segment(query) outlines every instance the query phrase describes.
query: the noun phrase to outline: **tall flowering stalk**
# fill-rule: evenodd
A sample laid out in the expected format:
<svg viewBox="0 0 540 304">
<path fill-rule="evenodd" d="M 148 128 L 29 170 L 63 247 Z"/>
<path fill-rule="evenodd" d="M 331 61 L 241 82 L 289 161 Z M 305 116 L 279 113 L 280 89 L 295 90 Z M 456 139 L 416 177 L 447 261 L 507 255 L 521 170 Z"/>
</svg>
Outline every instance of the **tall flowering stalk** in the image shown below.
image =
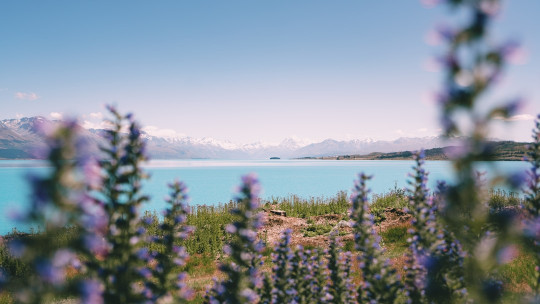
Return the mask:
<svg viewBox="0 0 540 304">
<path fill-rule="evenodd" d="M 362 282 L 357 291 L 359 303 L 368 303 L 372 302 L 389 303 L 394 303 L 398 297 L 402 286 L 396 275 L 396 271 L 391 267 L 388 260 L 384 259 L 383 254 L 383 250 L 380 245 L 380 238 L 377 234 L 374 228 L 373 215 L 369 214 L 368 190 L 366 184 L 370 177 L 362 173 L 356 182 L 351 199 L 352 206 L 350 216 L 352 221 L 356 247 L 358 254 L 358 260 L 361 272 Z"/>
<path fill-rule="evenodd" d="M 443 222 L 439 220 L 434 220 L 436 238 L 429 246 L 429 256 L 422 259 L 422 267 L 426 270 L 425 283 L 425 294 L 428 301 L 438 303 L 447 303 L 466 302 L 468 295 L 464 280 L 464 263 L 466 256 L 459 241 L 455 237 L 446 227 Z M 446 186 L 444 182 L 440 182 L 434 195 L 429 198 L 429 204 L 433 213 L 438 214 L 440 206 L 440 201 L 444 196 L 446 190 Z"/>
<path fill-rule="evenodd" d="M 9 244 L 12 255 L 21 259 L 31 265 L 31 272 L 24 284 L 10 287 L 14 292 L 15 300 L 20 303 L 40 303 L 52 299 L 60 293 L 71 292 L 78 292 L 78 281 L 67 284 L 67 271 L 69 267 L 84 271 L 78 255 L 85 253 L 83 242 L 84 237 L 94 229 L 99 230 L 105 226 L 103 222 L 95 218 L 103 214 L 100 210 L 100 206 L 87 196 L 88 183 L 94 177 L 89 173 L 91 166 L 95 164 L 85 151 L 86 145 L 78 136 L 80 128 L 75 121 L 67 121 L 62 123 L 45 137 L 49 149 L 47 160 L 51 167 L 50 173 L 43 177 L 32 177 L 33 193 L 29 210 L 22 219 L 42 228 L 40 233 L 11 241 Z M 68 229 L 74 229 L 79 236 L 61 243 L 57 238 L 64 233 Z"/>
<path fill-rule="evenodd" d="M 153 302 L 170 302 L 181 303 L 191 296 L 191 291 L 184 282 L 186 274 L 178 271 L 178 266 L 183 266 L 188 256 L 186 249 L 182 246 L 178 245 L 178 242 L 187 238 L 193 229 L 191 226 L 186 226 L 187 216 L 189 213 L 187 189 L 183 183 L 177 181 L 169 185 L 171 193 L 169 198 L 166 201 L 169 206 L 164 212 L 164 217 L 163 221 L 159 226 L 161 236 L 150 236 L 150 241 L 155 245 L 162 245 L 162 250 L 155 252 L 151 252 L 145 247 L 139 249 L 138 256 L 145 261 L 146 265 L 140 268 L 139 272 L 148 278 L 145 282 L 145 290 L 144 294 L 147 295 L 147 299 Z"/>
<path fill-rule="evenodd" d="M 263 282 L 263 286 L 260 292 L 260 304 L 268 304 L 275 303 L 274 290 L 274 283 L 273 283 L 271 275 L 267 273 L 264 274 Z"/>
<path fill-rule="evenodd" d="M 329 293 L 327 281 L 329 281 L 327 268 L 323 260 L 324 252 L 316 249 L 311 252 L 311 257 L 308 263 L 310 267 L 310 271 L 312 279 L 310 281 L 310 289 L 312 293 L 312 303 L 316 303 L 320 304 L 331 303 L 332 299 L 332 295 Z"/>
<path fill-rule="evenodd" d="M 496 46 L 488 38 L 492 19 L 500 7 L 500 0 L 452 0 L 444 2 L 467 18 L 464 25 L 455 29 L 444 28 L 439 32 L 446 41 L 446 52 L 442 59 L 445 69 L 444 87 L 438 98 L 441 111 L 441 122 L 444 134 L 449 138 L 462 137 L 460 147 L 450 152 L 456 175 L 455 184 L 449 185 L 442 214 L 449 230 L 457 237 L 467 255 L 464 265 L 465 271 L 464 277 L 470 296 L 475 300 L 483 302 L 496 302 L 502 297 L 502 284 L 492 278 L 490 274 L 500 262 L 497 258 L 498 251 L 506 249 L 508 239 L 509 217 L 491 217 L 486 203 L 487 199 L 482 193 L 475 169 L 475 161 L 489 161 L 494 159 L 494 151 L 487 140 L 492 118 L 509 118 L 519 108 L 519 101 L 485 111 L 478 106 L 479 102 L 500 77 L 508 57 L 516 51 L 516 44 L 512 42 Z M 495 233 L 484 231 L 488 224 Z"/>
<path fill-rule="evenodd" d="M 273 268 L 274 291 L 275 297 L 275 303 L 289 303 L 293 302 L 297 294 L 297 291 L 294 284 L 294 279 L 292 276 L 292 261 L 294 257 L 294 253 L 290 247 L 290 239 L 292 231 L 293 230 L 287 229 L 283 232 L 283 235 L 276 247 L 273 256 L 274 267 Z"/>
<path fill-rule="evenodd" d="M 328 279 L 326 275 L 322 273 L 325 269 L 325 265 L 322 262 L 322 257 L 318 250 L 304 250 L 302 246 L 298 246 L 293 262 L 293 275 L 295 279 L 295 284 L 298 294 L 296 298 L 296 303 L 325 303 L 329 295 L 327 292 L 327 283 Z M 294 264 L 296 260 L 300 262 L 298 264 Z"/>
<path fill-rule="evenodd" d="M 408 183 L 413 187 L 409 191 L 409 200 L 410 208 L 407 208 L 412 217 L 411 223 L 412 227 L 409 231 L 411 235 L 408 241 L 410 242 L 410 252 L 407 253 L 406 263 L 407 267 L 405 281 L 405 285 L 409 299 L 414 303 L 426 302 L 425 289 L 425 282 L 426 271 L 421 262 L 431 258 L 430 246 L 438 241 L 436 235 L 434 207 L 431 198 L 428 198 L 427 179 L 427 174 L 423 167 L 424 159 L 424 152 L 422 151 L 414 155 L 416 164 L 412 169 L 416 172 L 410 176 L 414 179 Z"/>
<path fill-rule="evenodd" d="M 242 184 L 239 190 L 239 195 L 236 199 L 237 204 L 237 208 L 231 211 L 236 217 L 235 223 L 230 224 L 226 227 L 226 231 L 230 234 L 231 238 L 230 242 L 224 246 L 224 253 L 229 256 L 230 261 L 223 264 L 219 267 L 226 277 L 223 281 L 216 284 L 211 291 L 209 298 L 210 303 L 253 303 L 259 300 L 259 296 L 257 292 L 262 282 L 262 278 L 259 272 L 259 268 L 261 264 L 261 257 L 260 253 L 263 249 L 263 244 L 261 240 L 257 240 L 257 231 L 262 225 L 262 221 L 261 214 L 257 213 L 259 206 L 259 196 L 260 188 L 259 183 L 255 175 L 251 174 L 242 177 Z"/>
<path fill-rule="evenodd" d="M 524 208 L 530 216 L 536 218 L 540 217 L 540 116 L 539 114 L 535 122 L 535 127 L 533 131 L 533 142 L 529 145 L 526 160 L 530 163 L 531 167 L 528 171 L 528 180 L 525 198 Z"/>
<path fill-rule="evenodd" d="M 463 261 L 464 257 L 458 242 L 445 228 L 443 224 L 435 218 L 438 206 L 436 202 L 443 196 L 439 193 L 431 197 L 427 188 L 428 174 L 424 168 L 424 152 L 420 151 L 413 156 L 416 163 L 413 168 L 414 172 L 411 176 L 409 194 L 410 206 L 407 211 L 412 215 L 410 234 L 410 250 L 406 255 L 406 261 L 407 265 L 405 283 L 409 297 L 412 302 L 451 303 L 463 301 L 466 293 L 463 287 L 462 276 Z"/>
<path fill-rule="evenodd" d="M 524 235 L 526 243 L 534 255 L 536 261 L 535 274 L 535 283 L 533 287 L 533 295 L 536 302 L 540 301 L 540 114 L 535 121 L 535 127 L 533 131 L 533 141 L 529 146 L 526 159 L 530 163 L 531 167 L 528 171 L 528 175 L 525 193 L 526 193 L 523 208 L 526 212 L 527 216 L 525 223 Z"/>
<path fill-rule="evenodd" d="M 328 263 L 329 277 L 330 281 L 328 285 L 329 294 L 332 296 L 333 303 L 354 303 L 354 290 L 350 289 L 351 285 L 351 280 L 349 276 L 349 269 L 345 269 L 351 265 L 345 264 L 346 258 L 340 247 L 342 245 L 337 236 L 338 230 L 336 229 L 330 233 L 328 256 Z"/>
<path fill-rule="evenodd" d="M 101 147 L 106 156 L 101 162 L 102 171 L 104 172 L 103 183 L 99 191 L 107 211 L 109 226 L 106 234 L 107 246 L 103 260 L 98 265 L 98 272 L 101 280 L 105 287 L 104 296 L 105 303 L 125 303 L 140 302 L 145 298 L 142 293 L 140 282 L 145 276 L 138 271 L 142 261 L 137 254 L 142 236 L 139 230 L 141 223 L 139 215 L 139 206 L 149 198 L 141 193 L 142 180 L 147 177 L 141 167 L 142 163 L 147 160 L 145 153 L 145 144 L 141 136 L 140 126 L 133 120 L 132 114 L 122 115 L 113 107 L 108 107 L 115 120 L 109 121 L 111 128 L 105 131 L 109 146 Z"/>
<path fill-rule="evenodd" d="M 309 283 L 312 279 L 311 270 L 310 266 L 307 260 L 306 253 L 301 245 L 298 245 L 293 257 L 292 262 L 291 276 L 294 282 L 295 289 L 297 293 L 295 299 L 296 303 L 312 303 L 312 293 L 309 287 Z"/>
</svg>

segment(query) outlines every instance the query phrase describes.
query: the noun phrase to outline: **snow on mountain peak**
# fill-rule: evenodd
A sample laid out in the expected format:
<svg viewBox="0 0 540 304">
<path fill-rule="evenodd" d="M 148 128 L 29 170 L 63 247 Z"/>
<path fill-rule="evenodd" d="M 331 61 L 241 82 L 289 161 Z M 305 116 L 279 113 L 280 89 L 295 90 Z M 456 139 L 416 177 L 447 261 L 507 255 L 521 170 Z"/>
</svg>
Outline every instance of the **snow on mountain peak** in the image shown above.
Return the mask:
<svg viewBox="0 0 540 304">
<path fill-rule="evenodd" d="M 297 137 L 293 136 L 294 137 L 289 137 L 284 139 L 279 145 L 280 147 L 287 148 L 295 149 L 296 148 L 300 148 L 308 145 L 314 143 L 314 141 Z"/>
</svg>

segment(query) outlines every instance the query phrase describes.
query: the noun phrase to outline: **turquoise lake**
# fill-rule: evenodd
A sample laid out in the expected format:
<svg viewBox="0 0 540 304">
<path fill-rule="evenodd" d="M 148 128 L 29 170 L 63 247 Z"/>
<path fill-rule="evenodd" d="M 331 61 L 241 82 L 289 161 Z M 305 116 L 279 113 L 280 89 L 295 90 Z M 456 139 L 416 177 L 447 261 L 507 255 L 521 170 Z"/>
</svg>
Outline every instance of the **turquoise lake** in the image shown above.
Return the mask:
<svg viewBox="0 0 540 304">
<path fill-rule="evenodd" d="M 252 172 L 257 173 L 263 189 L 262 198 L 287 196 L 293 194 L 308 198 L 309 197 L 333 196 L 340 191 L 344 190 L 349 192 L 359 172 L 364 172 L 374 176 L 368 184 L 373 193 L 385 193 L 396 186 L 400 188 L 407 187 L 407 176 L 412 170 L 413 161 L 344 161 L 322 160 L 191 160 L 156 160 L 147 164 L 145 168 L 151 177 L 144 185 L 144 192 L 153 198 L 142 209 L 160 211 L 165 205 L 163 199 L 168 193 L 167 184 L 178 178 L 189 186 L 190 205 L 206 204 L 210 205 L 227 202 L 234 197 L 235 189 L 239 184 L 242 175 Z M 31 190 L 27 182 L 27 175 L 32 174 L 47 174 L 46 162 L 33 160 L 0 160 L 0 234 L 5 234 L 15 227 L 19 230 L 29 230 L 28 226 L 10 219 L 14 213 L 27 207 L 29 196 Z M 434 188 L 437 180 L 451 181 L 452 177 L 451 163 L 444 161 L 426 161 L 426 168 L 429 172 L 429 186 Z M 524 162 L 492 162 L 479 165 L 480 170 L 487 172 L 488 177 L 500 172 L 509 173 L 524 171 L 530 166 Z"/>
</svg>

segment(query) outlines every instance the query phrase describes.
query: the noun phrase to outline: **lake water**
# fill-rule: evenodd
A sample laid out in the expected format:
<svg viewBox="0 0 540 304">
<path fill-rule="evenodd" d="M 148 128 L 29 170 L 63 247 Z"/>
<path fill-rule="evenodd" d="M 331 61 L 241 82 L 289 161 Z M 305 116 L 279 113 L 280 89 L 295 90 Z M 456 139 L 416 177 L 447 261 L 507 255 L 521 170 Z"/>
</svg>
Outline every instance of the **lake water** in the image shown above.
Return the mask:
<svg viewBox="0 0 540 304">
<path fill-rule="evenodd" d="M 368 185 L 373 193 L 385 193 L 396 186 L 401 188 L 407 186 L 407 174 L 412 172 L 413 161 L 344 161 L 322 160 L 251 160 L 247 161 L 211 160 L 155 160 L 144 167 L 152 178 L 144 184 L 144 192 L 152 197 L 152 201 L 144 206 L 144 210 L 161 210 L 165 205 L 163 199 L 168 193 L 167 184 L 178 178 L 187 184 L 192 205 L 225 203 L 234 197 L 235 189 L 239 184 L 242 175 L 252 172 L 257 173 L 263 189 L 262 197 L 267 198 L 294 194 L 304 197 L 332 196 L 341 190 L 350 191 L 359 172 L 364 172 L 373 176 Z M 10 214 L 27 207 L 30 190 L 27 180 L 28 174 L 47 174 L 46 162 L 33 160 L 0 160 L 0 234 L 4 234 L 15 227 L 20 230 L 28 230 L 29 227 L 12 220 Z M 446 161 L 426 161 L 426 168 L 430 179 L 429 186 L 434 188 L 437 180 L 452 180 L 451 164 Z M 526 170 L 529 164 L 522 162 L 493 162 L 480 166 L 491 175 L 499 172 L 510 173 Z"/>
</svg>

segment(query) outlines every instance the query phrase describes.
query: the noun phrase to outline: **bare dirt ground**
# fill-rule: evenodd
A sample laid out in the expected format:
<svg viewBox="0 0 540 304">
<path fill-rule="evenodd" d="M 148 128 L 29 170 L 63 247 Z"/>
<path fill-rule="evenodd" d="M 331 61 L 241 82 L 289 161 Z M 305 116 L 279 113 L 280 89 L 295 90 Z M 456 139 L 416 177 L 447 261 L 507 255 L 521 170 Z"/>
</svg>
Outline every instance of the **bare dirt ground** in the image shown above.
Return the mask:
<svg viewBox="0 0 540 304">
<path fill-rule="evenodd" d="M 266 222 L 265 226 L 259 231 L 259 235 L 262 239 L 266 239 L 269 245 L 275 245 L 281 238 L 285 229 L 292 229 L 290 245 L 294 248 L 298 245 L 313 247 L 320 247 L 325 248 L 328 244 L 328 235 L 322 235 L 311 237 L 305 237 L 303 230 L 310 226 L 307 219 L 281 216 L 265 212 Z M 339 227 L 341 241 L 345 242 L 353 239 L 352 228 L 345 226 L 342 220 L 342 215 L 336 214 L 329 214 L 327 215 L 313 216 L 309 218 L 315 224 L 321 225 L 324 224 L 333 226 L 335 228 Z M 389 227 L 398 226 L 406 224 L 410 221 L 410 216 L 401 210 L 393 208 L 388 208 L 385 212 L 385 220 L 379 225 L 375 227 L 376 231 L 380 233 L 387 230 Z"/>
</svg>

